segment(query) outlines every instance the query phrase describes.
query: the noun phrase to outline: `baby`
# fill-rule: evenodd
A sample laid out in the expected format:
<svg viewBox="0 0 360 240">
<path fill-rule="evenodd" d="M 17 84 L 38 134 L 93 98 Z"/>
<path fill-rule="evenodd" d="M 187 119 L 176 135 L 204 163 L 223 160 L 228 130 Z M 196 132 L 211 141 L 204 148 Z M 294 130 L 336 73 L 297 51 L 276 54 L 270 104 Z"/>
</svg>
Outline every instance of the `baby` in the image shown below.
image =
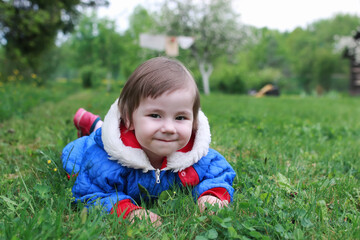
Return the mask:
<svg viewBox="0 0 360 240">
<path fill-rule="evenodd" d="M 62 156 L 63 166 L 69 175 L 76 177 L 75 183 L 72 190 L 74 197 L 90 206 L 100 204 L 110 213 L 116 212 L 119 217 L 127 218 L 133 221 L 135 216 L 139 218 L 147 217 L 156 225 L 161 224 L 161 217 L 154 213 L 146 210 L 139 205 L 142 199 L 149 201 L 139 188 L 145 188 L 151 196 L 155 197 L 174 186 L 185 187 L 191 187 L 193 196 L 202 212 L 205 208 L 205 203 L 216 204 L 220 207 L 227 206 L 232 200 L 234 190 L 232 186 L 235 173 L 231 166 L 218 152 L 209 148 L 210 140 L 210 130 L 208 120 L 200 108 L 200 98 L 197 86 L 190 72 L 178 61 L 164 57 L 158 57 L 149 60 L 140 65 L 131 75 L 125 85 L 119 97 L 110 108 L 102 123 L 99 117 L 80 108 L 74 118 L 74 122 L 82 137 L 68 144 L 63 150 Z"/>
</svg>

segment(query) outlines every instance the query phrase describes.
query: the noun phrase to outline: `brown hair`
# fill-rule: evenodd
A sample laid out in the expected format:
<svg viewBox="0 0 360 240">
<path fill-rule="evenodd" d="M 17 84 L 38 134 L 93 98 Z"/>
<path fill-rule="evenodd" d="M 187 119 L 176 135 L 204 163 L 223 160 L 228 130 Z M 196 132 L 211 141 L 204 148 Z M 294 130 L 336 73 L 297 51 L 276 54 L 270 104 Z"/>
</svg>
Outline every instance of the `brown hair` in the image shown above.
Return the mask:
<svg viewBox="0 0 360 240">
<path fill-rule="evenodd" d="M 176 60 L 163 57 L 157 57 L 146 61 L 136 68 L 126 83 L 120 95 L 118 105 L 122 120 L 125 122 L 128 121 L 131 125 L 132 121 L 132 114 L 138 107 L 142 99 L 150 97 L 152 98 L 156 98 L 167 92 L 172 92 L 190 86 L 187 84 L 192 84 L 195 91 L 194 96 L 193 114 L 194 124 L 194 128 L 196 128 L 197 118 L 200 105 L 200 95 L 197 86 L 193 77 L 183 64 Z"/>
</svg>

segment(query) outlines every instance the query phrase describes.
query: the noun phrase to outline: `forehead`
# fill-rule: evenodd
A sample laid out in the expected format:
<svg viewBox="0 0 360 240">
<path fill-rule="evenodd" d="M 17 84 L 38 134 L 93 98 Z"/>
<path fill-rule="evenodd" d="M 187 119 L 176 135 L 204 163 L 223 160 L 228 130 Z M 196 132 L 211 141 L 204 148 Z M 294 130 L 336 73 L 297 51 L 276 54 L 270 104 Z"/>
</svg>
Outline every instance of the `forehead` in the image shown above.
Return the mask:
<svg viewBox="0 0 360 240">
<path fill-rule="evenodd" d="M 145 107 L 149 109 L 161 108 L 164 107 L 168 109 L 172 109 L 177 110 L 182 109 L 186 109 L 188 108 L 192 110 L 194 104 L 195 98 L 195 91 L 191 88 L 181 88 L 181 89 L 170 91 L 168 91 L 155 98 L 150 97 L 146 97 L 141 100 L 140 103 L 139 107 Z"/>
</svg>

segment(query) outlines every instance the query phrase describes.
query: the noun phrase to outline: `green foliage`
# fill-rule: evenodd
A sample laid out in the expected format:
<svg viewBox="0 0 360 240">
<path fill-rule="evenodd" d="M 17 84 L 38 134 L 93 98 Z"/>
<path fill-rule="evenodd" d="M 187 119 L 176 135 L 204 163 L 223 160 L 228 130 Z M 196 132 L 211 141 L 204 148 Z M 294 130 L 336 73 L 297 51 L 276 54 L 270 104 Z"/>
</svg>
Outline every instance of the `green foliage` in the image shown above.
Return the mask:
<svg viewBox="0 0 360 240">
<path fill-rule="evenodd" d="M 160 30 L 171 36 L 190 36 L 195 38 L 195 43 L 190 47 L 191 57 L 195 59 L 199 68 L 202 77 L 204 93 L 209 94 L 210 92 L 208 76 L 212 73 L 214 62 L 222 56 L 231 56 L 228 58 L 233 58 L 241 43 L 242 38 L 239 27 L 238 20 L 238 14 L 232 9 L 232 0 L 214 0 L 206 2 L 172 0 L 168 0 L 163 3 L 159 17 Z"/>
<path fill-rule="evenodd" d="M 22 112 L 22 118 L 16 115 L 1 122 L 0 135 L 0 171 L 2 175 L 0 182 L 0 239 L 97 239 L 101 238 L 142 239 L 325 239 L 358 239 L 360 235 L 360 190 L 359 186 L 360 176 L 358 147 L 360 143 L 359 102 L 357 98 L 306 97 L 284 96 L 277 98 L 253 98 L 245 96 L 216 94 L 202 97 L 202 109 L 209 119 L 212 135 L 211 147 L 223 154 L 233 167 L 237 174 L 234 184 L 235 192 L 233 202 L 228 208 L 220 210 L 209 206 L 209 211 L 217 211 L 213 216 L 210 212 L 200 213 L 189 191 L 176 188 L 162 193 L 159 199 L 145 206 L 162 217 L 164 223 L 158 228 L 152 227 L 147 220 L 137 221 L 133 224 L 114 215 L 106 214 L 99 208 L 87 209 L 81 204 L 74 205 L 71 190 L 74 180 L 68 181 L 60 160 L 61 149 L 77 137 L 72 122 L 73 114 L 79 107 L 83 107 L 104 117 L 111 103 L 118 97 L 118 92 L 107 93 L 103 87 L 95 90 L 87 90 L 72 95 L 64 94 L 61 100 L 35 103 L 27 96 L 22 102 L 31 101 L 35 106 Z M 25 86 L 19 86 L 19 92 L 26 91 Z"/>
<path fill-rule="evenodd" d="M 123 53 L 123 47 L 118 43 L 122 41 L 121 36 L 115 30 L 115 26 L 114 22 L 106 19 L 101 19 L 97 18 L 96 13 L 82 17 L 76 30 L 69 42 L 73 52 L 69 59 L 75 68 L 81 68 L 81 74 L 89 74 L 89 71 L 93 72 L 97 71 L 96 69 L 102 68 L 112 74 L 112 77 L 117 77 L 120 66 L 120 57 Z M 106 74 L 102 77 L 104 78 Z"/>
<path fill-rule="evenodd" d="M 88 88 L 97 87 L 100 85 L 101 81 L 102 80 L 106 78 L 106 69 L 100 66 L 101 65 L 97 62 L 94 62 L 94 63 L 90 65 L 86 65 L 81 68 L 80 69 L 80 73 L 82 81 L 82 85 L 84 88 Z"/>
<path fill-rule="evenodd" d="M 144 32 L 194 36 L 197 40 L 190 50 L 180 49 L 179 59 L 191 69 L 201 89 L 206 89 L 206 82 L 200 83 L 204 75 L 199 69 L 200 64 L 210 71 L 213 66 L 213 73 L 210 78 L 210 87 L 214 90 L 230 93 L 245 93 L 252 89 L 258 90 L 269 82 L 278 85 L 282 93 L 298 93 L 303 92 L 312 93 L 317 88 L 318 93 L 334 91 L 348 91 L 349 62 L 341 57 L 341 53 L 334 51 L 335 36 L 351 35 L 360 23 L 358 16 L 339 14 L 332 18 L 319 20 L 311 24 L 306 28 L 298 28 L 290 32 L 281 32 L 265 28 L 259 29 L 237 23 L 237 15 L 229 10 L 229 1 L 213 1 L 208 5 L 196 4 L 192 1 L 182 1 L 172 0 L 167 2 L 158 12 L 151 12 L 140 6 L 136 7 L 129 19 L 129 29 L 122 33 L 118 32 L 114 21 L 106 18 L 102 19 L 92 13 L 80 16 L 75 7 L 81 5 L 101 4 L 105 1 L 69 1 L 65 4 L 62 0 L 50 3 L 41 3 L 37 1 L 19 1 L 20 7 L 16 7 L 15 1 L 0 1 L 0 27 L 3 31 L 2 45 L 0 49 L 0 82 L 21 81 L 35 83 L 40 86 L 48 80 L 63 77 L 68 79 L 81 78 L 84 74 L 90 76 L 88 86 L 99 86 L 104 79 L 108 80 L 108 88 L 111 89 L 113 83 L 124 82 L 137 66 L 145 60 L 163 54 L 155 51 L 140 48 L 137 41 L 139 34 Z M 73 27 L 75 31 L 71 36 L 61 37 L 58 46 L 53 45 L 54 37 L 58 31 L 70 31 Z M 6 41 L 8 35 L 11 38 L 24 37 L 26 39 Z M 59 12 L 63 8 L 67 17 L 59 18 Z M 21 71 L 22 80 L 13 74 Z M 172 6 L 178 6 L 175 12 Z M 207 14 L 196 14 L 201 11 Z"/>
<path fill-rule="evenodd" d="M 245 89 L 246 91 L 245 85 L 240 75 L 228 75 L 228 77 L 224 76 L 226 80 L 227 81 L 220 81 L 217 87 L 218 90 L 223 92 L 230 93 L 245 93 Z M 231 78 L 231 80 L 228 79 Z"/>
<path fill-rule="evenodd" d="M 70 76 L 77 77 L 76 73 L 82 78 L 84 87 L 91 87 L 98 86 L 101 80 L 105 79 L 121 80 L 126 79 L 139 64 L 150 56 L 154 56 L 153 52 L 149 53 L 143 50 L 134 42 L 134 38 L 138 38 L 139 32 L 145 30 L 149 24 L 152 24 L 151 17 L 147 14 L 145 9 L 137 7 L 131 17 L 130 29 L 121 35 L 116 29 L 115 22 L 105 18 L 101 19 L 94 13 L 82 16 L 78 25 L 75 30 L 74 34 L 64 43 L 60 47 L 64 53 L 61 57 L 61 61 L 60 68 L 57 74 L 63 76 Z M 139 18 L 145 21 L 140 25 Z"/>
<path fill-rule="evenodd" d="M 93 85 L 93 77 L 94 79 L 92 68 L 91 66 L 85 66 L 82 71 L 81 74 L 82 84 L 84 88 L 91 88 Z"/>
<path fill-rule="evenodd" d="M 124 53 L 120 57 L 122 61 L 121 70 L 122 76 L 126 79 L 129 77 L 136 68 L 136 67 L 149 58 L 158 56 L 159 52 L 147 49 L 141 48 L 138 42 L 139 36 L 141 33 L 145 33 L 152 32 L 156 26 L 156 23 L 154 15 L 141 6 L 137 6 L 132 13 L 129 18 L 129 29 L 127 29 L 123 35 L 122 45 L 124 46 Z"/>
<path fill-rule="evenodd" d="M 313 76 L 312 80 L 319 85 L 323 87 L 327 90 L 329 90 L 331 86 L 331 81 L 330 81 L 332 73 L 334 72 L 333 69 L 336 69 L 336 65 L 338 57 L 330 52 L 325 50 L 326 49 L 320 49 L 316 50 L 314 59 L 315 59 L 312 71 L 313 72 Z"/>
<path fill-rule="evenodd" d="M 318 39 L 324 43 L 322 44 L 328 44 L 332 45 L 332 41 L 334 40 L 334 36 L 338 35 L 339 36 L 347 36 L 352 34 L 356 29 L 359 25 L 359 18 L 357 15 L 343 14 L 338 14 L 333 17 L 329 19 L 325 19 L 316 21 L 309 25 L 308 30 L 315 34 Z"/>
<path fill-rule="evenodd" d="M 300 86 L 309 91 L 319 85 L 327 90 L 339 85 L 332 76 L 336 73 L 340 73 L 347 74 L 349 62 L 343 60 L 339 54 L 334 52 L 335 36 L 342 35 L 351 35 L 353 31 L 357 28 L 360 22 L 358 17 L 347 15 L 338 15 L 333 18 L 326 20 L 320 20 L 312 24 L 305 30 L 299 28 L 290 33 L 286 40 L 287 48 L 286 47 L 287 55 L 292 67 L 293 75 L 299 79 Z M 344 79 L 339 79 L 340 81 L 344 81 Z"/>
<path fill-rule="evenodd" d="M 39 74 L 38 68 L 41 64 L 42 56 L 47 50 L 53 46 L 58 30 L 66 33 L 72 30 L 79 14 L 78 10 L 79 6 L 91 6 L 104 5 L 108 1 L 101 0 L 91 1 L 85 0 L 81 1 L 77 0 L 47 1 L 32 0 L 24 1 L 2 1 L 0 3 L 0 30 L 4 39 L 6 54 L 5 73 L 11 73 L 13 69 L 18 69 L 23 72 L 27 72 Z"/>
<path fill-rule="evenodd" d="M 134 8 L 134 9 L 132 14 L 130 15 L 129 20 L 129 28 L 127 31 L 127 33 L 132 35 L 132 37 L 137 39 L 141 33 L 145 33 L 154 29 L 154 25 L 156 25 L 155 19 L 145 8 L 140 5 L 139 5 Z"/>
<path fill-rule="evenodd" d="M 216 65 L 213 73 L 211 79 L 211 84 L 212 88 L 222 92 L 231 93 L 246 93 L 247 89 L 246 83 L 248 79 L 247 78 L 247 77 L 238 67 L 233 65 L 226 62 L 225 61 L 225 65 L 222 61 L 219 61 Z"/>
<path fill-rule="evenodd" d="M 248 28 L 251 34 L 246 39 L 247 44 L 241 50 L 237 56 L 237 67 L 241 69 L 247 88 L 254 88 L 258 90 L 267 82 L 275 83 L 280 86 L 281 91 L 286 92 L 312 91 L 316 88 L 320 88 L 326 91 L 335 89 L 341 91 L 347 90 L 348 82 L 349 63 L 338 53 L 334 52 L 335 37 L 341 35 L 351 35 L 353 31 L 357 28 L 360 22 L 358 16 L 344 15 L 340 14 L 332 18 L 317 21 L 310 25 L 306 29 L 298 28 L 290 32 L 281 33 L 275 30 Z"/>
<path fill-rule="evenodd" d="M 284 77 L 283 76 L 280 70 L 275 68 L 265 68 L 261 70 L 257 71 L 259 72 L 248 73 L 249 79 L 246 83 L 247 88 L 250 89 L 257 89 L 257 90 L 261 89 L 264 85 L 269 84 L 279 85 L 281 88 L 283 83 L 282 81 Z"/>
<path fill-rule="evenodd" d="M 264 85 L 268 84 L 272 84 L 277 85 L 281 88 L 288 87 L 284 85 L 288 82 L 284 80 L 286 79 L 278 68 L 264 68 L 260 70 L 256 71 L 250 71 L 246 65 L 238 64 L 241 66 L 221 62 L 216 64 L 214 72 L 211 79 L 211 83 L 212 88 L 222 92 L 229 93 L 239 93 L 243 94 L 252 89 L 257 90 L 261 89 Z"/>
<path fill-rule="evenodd" d="M 299 93 L 305 91 L 309 94 L 318 88 L 319 92 L 340 91 L 348 91 L 349 61 L 342 58 L 341 53 L 334 51 L 335 36 L 351 35 L 359 24 L 359 17 L 354 15 L 339 14 L 331 18 L 319 20 L 310 24 L 306 29 L 298 28 L 290 32 L 281 32 L 265 28 L 259 29 L 238 24 L 236 15 L 229 6 L 230 1 L 213 1 L 207 5 L 196 4 L 192 1 L 183 1 L 173 0 L 165 2 L 163 8 L 156 12 L 151 12 L 140 6 L 136 7 L 129 19 L 129 29 L 122 33 L 118 32 L 114 21 L 106 18 L 101 19 L 94 14 L 79 15 L 79 7 L 101 5 L 106 1 L 55 1 L 49 2 L 30 0 L 32 1 L 0 1 L 0 27 L 2 31 L 0 53 L 0 82 L 23 81 L 43 85 L 48 80 L 63 77 L 70 79 L 79 78 L 86 73 L 92 76 L 91 85 L 97 86 L 105 79 L 117 82 L 126 80 L 136 67 L 146 59 L 164 54 L 158 52 L 142 49 L 138 45 L 138 38 L 140 33 L 146 32 L 193 36 L 198 40 L 189 51 L 181 49 L 178 59 L 185 63 L 193 72 L 200 86 L 205 89 L 207 83 L 201 83 L 202 76 L 199 70 L 200 63 L 210 71 L 212 66 L 214 70 L 210 78 L 211 89 L 231 93 L 245 93 L 252 88 L 258 90 L 267 83 L 278 84 L 282 93 Z M 60 38 L 57 46 L 53 44 L 58 31 L 69 32 L 74 29 L 73 34 Z M 14 75 L 14 71 L 21 73 L 22 81 Z M 178 6 L 176 10 L 171 7 Z"/>
<path fill-rule="evenodd" d="M 252 33 L 256 39 L 254 42 L 249 42 L 246 46 L 243 51 L 247 53 L 245 59 L 243 59 L 244 62 L 248 67 L 252 71 L 265 68 L 276 68 L 280 69 L 288 67 L 285 51 L 284 39 L 286 38 L 286 35 L 280 33 L 280 32 L 265 28 L 261 29 L 252 29 Z"/>
</svg>

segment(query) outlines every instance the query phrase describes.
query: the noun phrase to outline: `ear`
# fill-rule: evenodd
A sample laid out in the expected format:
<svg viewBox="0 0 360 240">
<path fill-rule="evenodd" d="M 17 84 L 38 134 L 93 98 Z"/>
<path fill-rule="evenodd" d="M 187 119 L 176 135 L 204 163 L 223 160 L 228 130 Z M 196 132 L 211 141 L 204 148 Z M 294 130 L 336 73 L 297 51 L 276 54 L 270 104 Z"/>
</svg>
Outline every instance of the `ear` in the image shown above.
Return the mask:
<svg viewBox="0 0 360 240">
<path fill-rule="evenodd" d="M 129 127 L 126 128 L 131 131 L 135 130 L 135 127 L 134 129 L 133 124 L 130 124 Z"/>
<path fill-rule="evenodd" d="M 125 121 L 125 125 L 127 129 L 132 131 L 133 130 L 134 130 L 133 124 L 128 120 L 130 119 L 126 119 Z"/>
</svg>

